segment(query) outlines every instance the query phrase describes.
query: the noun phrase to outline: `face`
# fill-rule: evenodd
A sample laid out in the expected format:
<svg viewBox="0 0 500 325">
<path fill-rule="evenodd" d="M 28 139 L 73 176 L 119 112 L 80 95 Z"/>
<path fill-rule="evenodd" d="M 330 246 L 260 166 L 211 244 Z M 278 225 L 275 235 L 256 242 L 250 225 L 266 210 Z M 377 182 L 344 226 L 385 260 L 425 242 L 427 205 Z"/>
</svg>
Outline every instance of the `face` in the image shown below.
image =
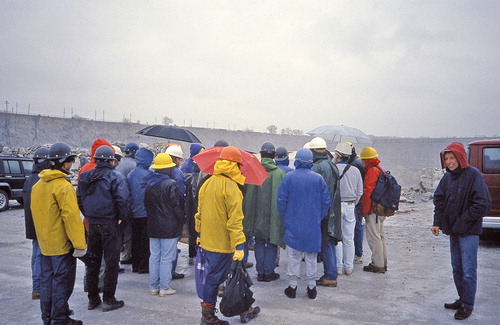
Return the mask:
<svg viewBox="0 0 500 325">
<path fill-rule="evenodd" d="M 66 171 L 68 173 L 70 173 L 71 168 L 74 162 L 74 160 L 71 160 L 64 162 L 62 166 L 62 169 Z"/>
<path fill-rule="evenodd" d="M 173 162 L 177 165 L 175 166 L 179 167 L 183 159 L 182 158 L 174 157 L 173 158 Z"/>
<path fill-rule="evenodd" d="M 457 159 L 453 153 L 451 152 L 446 152 L 444 155 L 445 166 L 451 171 L 453 171 L 460 166 Z"/>
<path fill-rule="evenodd" d="M 113 167 L 117 167 L 119 165 L 119 161 L 117 160 L 110 160 L 110 163 Z"/>
</svg>

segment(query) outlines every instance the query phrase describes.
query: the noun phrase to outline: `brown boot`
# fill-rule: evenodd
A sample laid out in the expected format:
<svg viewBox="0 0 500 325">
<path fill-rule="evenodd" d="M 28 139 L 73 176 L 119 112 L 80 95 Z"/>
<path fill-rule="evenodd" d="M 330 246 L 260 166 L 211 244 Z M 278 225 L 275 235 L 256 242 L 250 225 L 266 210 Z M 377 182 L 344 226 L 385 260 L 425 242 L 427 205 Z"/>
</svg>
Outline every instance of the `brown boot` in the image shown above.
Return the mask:
<svg viewBox="0 0 500 325">
<path fill-rule="evenodd" d="M 227 321 L 221 320 L 216 316 L 215 315 L 215 304 L 209 305 L 205 305 L 202 301 L 201 305 L 202 311 L 202 315 L 200 325 L 210 325 L 214 324 L 219 325 L 226 325 L 230 324 Z"/>
</svg>

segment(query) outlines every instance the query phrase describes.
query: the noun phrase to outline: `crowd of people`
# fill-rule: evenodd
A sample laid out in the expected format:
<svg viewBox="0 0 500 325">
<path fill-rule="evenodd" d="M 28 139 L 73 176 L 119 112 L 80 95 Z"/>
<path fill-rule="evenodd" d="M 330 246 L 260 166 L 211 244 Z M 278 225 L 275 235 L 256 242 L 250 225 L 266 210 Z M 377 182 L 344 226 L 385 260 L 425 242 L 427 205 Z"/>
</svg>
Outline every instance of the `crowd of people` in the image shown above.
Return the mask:
<svg viewBox="0 0 500 325">
<path fill-rule="evenodd" d="M 201 324 L 229 324 L 216 316 L 217 296 L 224 296 L 224 283 L 233 260 L 242 261 L 247 268 L 254 265 L 248 261 L 249 250 L 254 250 L 258 282 L 267 283 L 281 278 L 275 271 L 280 259 L 280 247 L 286 250 L 288 285 L 283 291 L 287 298 L 295 299 L 299 285 L 304 261 L 307 295 L 311 300 L 317 298 L 317 287 L 336 287 L 339 275 L 352 276 L 355 264 L 363 264 L 363 234 L 366 227 L 366 239 L 371 251 L 370 261 L 362 270 L 373 273 L 387 273 L 388 262 L 384 228 L 385 217 L 376 214 L 372 208 L 371 195 L 383 170 L 375 147 L 363 147 L 359 155 L 352 143 L 339 142 L 333 151 L 329 151 L 325 139 L 316 136 L 297 151 L 291 168 L 287 149 L 266 141 L 260 148 L 260 163 L 269 175 L 260 186 L 246 183 L 241 150 L 220 139 L 214 146 L 221 149 L 210 174 L 201 170 L 193 158 L 205 150 L 202 144 L 191 144 L 189 158 L 185 160 L 180 145 L 169 145 L 164 152 L 157 154 L 132 142 L 120 149 L 103 139 L 97 139 L 92 145 L 90 161 L 80 168 L 76 191 L 67 179 L 76 156 L 68 145 L 61 142 L 40 148 L 34 154 L 33 173 L 24 185 L 26 237 L 32 241 L 32 299 L 40 299 L 41 315 L 44 324 L 83 324 L 69 317 L 74 313 L 67 305 L 75 283 L 77 257 L 85 263 L 84 289 L 88 295 L 88 310 L 100 308 L 105 312 L 121 308 L 126 304 L 115 296 L 121 264 L 132 264 L 132 272 L 149 274 L 149 294 L 164 297 L 178 292 L 172 286 L 172 280 L 184 278 L 184 274 L 176 272 L 179 250 L 177 246 L 185 228 L 189 238 L 189 265 L 198 254 L 202 254 L 207 264 L 201 299 Z M 454 318 L 465 319 L 472 313 L 477 279 L 477 238 L 480 233 L 480 220 L 489 210 L 490 199 L 483 180 L 473 167 L 466 165 L 464 148 L 453 144 L 442 152 L 443 165 L 448 171 L 436 191 L 433 233 L 438 236 L 440 229 L 451 236 L 453 274 L 459 297 L 455 303 L 445 304 L 445 308 L 458 310 Z M 240 315 L 241 322 L 245 323 L 258 316 L 261 308 L 252 306 Z M 318 275 L 318 262 L 323 263 L 323 275 Z M 458 195 L 461 203 L 453 198 Z"/>
</svg>

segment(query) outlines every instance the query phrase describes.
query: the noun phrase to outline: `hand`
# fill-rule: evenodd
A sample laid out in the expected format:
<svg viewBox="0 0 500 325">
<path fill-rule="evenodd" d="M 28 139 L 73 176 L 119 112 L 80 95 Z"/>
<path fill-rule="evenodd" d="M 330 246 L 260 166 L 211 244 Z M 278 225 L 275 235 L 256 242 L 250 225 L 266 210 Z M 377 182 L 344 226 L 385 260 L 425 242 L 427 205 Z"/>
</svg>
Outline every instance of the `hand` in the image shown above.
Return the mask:
<svg viewBox="0 0 500 325">
<path fill-rule="evenodd" d="M 432 233 L 436 236 L 440 235 L 439 234 L 440 227 L 438 226 L 433 226 L 431 229 Z"/>
<path fill-rule="evenodd" d="M 201 242 L 201 241 L 200 237 L 197 237 L 196 240 L 196 245 L 199 246 Z"/>
<path fill-rule="evenodd" d="M 85 256 L 87 252 L 87 249 L 75 249 L 73 253 L 73 257 L 77 258 Z"/>
<path fill-rule="evenodd" d="M 237 261 L 241 261 L 244 257 L 244 250 L 237 250 L 234 252 L 233 259 L 233 260 Z"/>
</svg>

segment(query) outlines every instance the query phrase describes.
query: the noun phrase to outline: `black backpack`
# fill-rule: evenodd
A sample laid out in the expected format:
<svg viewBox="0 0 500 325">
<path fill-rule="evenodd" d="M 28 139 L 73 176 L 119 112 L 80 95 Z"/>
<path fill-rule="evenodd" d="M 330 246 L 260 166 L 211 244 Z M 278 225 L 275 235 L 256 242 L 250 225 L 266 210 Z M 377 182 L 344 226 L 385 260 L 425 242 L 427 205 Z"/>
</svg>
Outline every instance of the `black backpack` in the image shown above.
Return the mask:
<svg viewBox="0 0 500 325">
<path fill-rule="evenodd" d="M 372 209 L 376 215 L 381 216 L 391 216 L 395 214 L 399 207 L 399 201 L 401 193 L 401 187 L 394 178 L 389 171 L 384 172 L 377 164 L 376 168 L 377 167 L 380 171 L 376 186 L 371 195 L 372 205 Z"/>
<path fill-rule="evenodd" d="M 233 261 L 226 281 L 226 285 L 223 297 L 219 305 L 219 308 L 222 314 L 227 317 L 232 317 L 241 314 L 249 309 L 255 301 L 253 294 L 249 286 L 253 285 L 252 281 L 244 267 L 242 261 Z"/>
</svg>

